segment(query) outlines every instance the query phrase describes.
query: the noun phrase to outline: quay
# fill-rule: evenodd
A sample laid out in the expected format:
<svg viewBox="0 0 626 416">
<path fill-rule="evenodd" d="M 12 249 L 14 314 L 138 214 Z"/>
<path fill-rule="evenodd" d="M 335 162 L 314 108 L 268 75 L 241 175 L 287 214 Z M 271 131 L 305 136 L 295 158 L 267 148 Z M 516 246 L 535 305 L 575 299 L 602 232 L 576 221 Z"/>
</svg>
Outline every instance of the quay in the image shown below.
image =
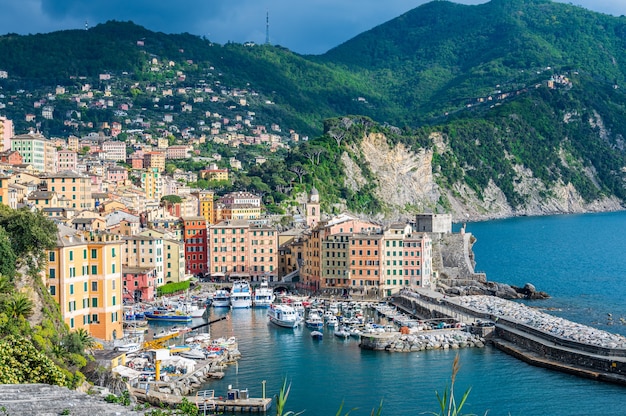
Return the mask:
<svg viewBox="0 0 626 416">
<path fill-rule="evenodd" d="M 472 296 L 448 297 L 437 292 L 427 291 L 405 292 L 391 298 L 391 303 L 406 312 L 422 319 L 447 318 L 465 323 L 488 322 L 488 326 L 471 325 L 471 330 L 477 330 L 498 349 L 530 364 L 592 379 L 626 385 L 626 338 L 565 320 L 517 303 L 490 296 Z"/>
<path fill-rule="evenodd" d="M 202 390 L 193 395 L 184 396 L 176 394 L 166 393 L 151 390 L 147 392 L 143 389 L 131 387 L 129 391 L 137 400 L 151 404 L 159 407 L 166 406 L 170 408 L 174 408 L 186 399 L 197 406 L 199 414 L 214 414 L 214 412 L 261 413 L 267 412 L 270 408 L 272 403 L 272 398 L 256 398 L 248 397 L 247 391 L 229 391 L 226 397 L 216 397 L 213 390 Z"/>
</svg>

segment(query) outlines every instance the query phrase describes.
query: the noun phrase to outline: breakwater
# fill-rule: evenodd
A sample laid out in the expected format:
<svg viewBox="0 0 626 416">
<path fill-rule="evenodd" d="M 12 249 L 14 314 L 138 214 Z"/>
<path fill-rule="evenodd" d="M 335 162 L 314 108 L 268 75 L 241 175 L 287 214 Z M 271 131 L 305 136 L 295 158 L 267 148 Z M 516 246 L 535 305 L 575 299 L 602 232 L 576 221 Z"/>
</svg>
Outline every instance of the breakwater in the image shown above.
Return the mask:
<svg viewBox="0 0 626 416">
<path fill-rule="evenodd" d="M 361 336 L 360 348 L 374 350 L 383 350 L 393 352 L 409 352 L 441 349 L 446 350 L 450 349 L 469 348 L 473 347 L 480 348 L 484 347 L 484 341 L 481 337 L 472 334 L 466 331 L 454 330 L 435 330 L 431 331 L 421 331 L 410 334 L 393 333 L 373 334 L 365 334 Z"/>
<path fill-rule="evenodd" d="M 425 317 L 446 317 L 467 320 L 485 319 L 495 323 L 492 341 L 496 347 L 514 356 L 532 364 L 589 378 L 613 382 L 626 385 L 626 338 L 622 336 L 562 319 L 515 302 L 509 301 L 491 296 L 465 296 L 445 298 L 437 294 L 427 292 L 413 293 L 404 294 L 395 299 L 395 303 L 402 306 L 405 310 L 410 308 L 417 313 L 423 313 Z"/>
</svg>

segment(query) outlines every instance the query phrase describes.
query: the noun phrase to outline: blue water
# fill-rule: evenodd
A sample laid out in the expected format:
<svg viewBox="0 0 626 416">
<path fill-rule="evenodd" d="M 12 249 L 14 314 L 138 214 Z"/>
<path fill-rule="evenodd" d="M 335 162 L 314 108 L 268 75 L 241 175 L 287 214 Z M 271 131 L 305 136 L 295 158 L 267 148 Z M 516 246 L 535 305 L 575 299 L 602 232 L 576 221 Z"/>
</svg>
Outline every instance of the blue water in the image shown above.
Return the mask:
<svg viewBox="0 0 626 416">
<path fill-rule="evenodd" d="M 342 416 L 355 407 L 350 415 L 367 415 L 382 402 L 384 415 L 417 415 L 437 411 L 436 391 L 441 392 L 449 382 L 455 352 L 433 351 L 417 353 L 390 353 L 359 350 L 356 339 L 339 340 L 327 330 L 323 341 L 312 341 L 307 328 L 290 330 L 268 325 L 265 310 L 234 310 L 230 320 L 216 323 L 211 328 L 213 336 L 237 336 L 242 357 L 237 366 L 228 366 L 224 379 L 210 382 L 206 387 L 216 390 L 216 395 L 226 395 L 228 387 L 249 389 L 251 396 L 260 397 L 265 379 L 267 397 L 275 397 L 285 377 L 292 384 L 287 409 L 295 411 L 306 410 L 305 415 L 335 415 L 343 402 Z M 467 224 L 467 230 L 479 239 L 474 247 L 477 261 L 476 271 L 486 271 L 488 279 L 518 285 L 530 282 L 553 297 L 546 301 L 531 302 L 531 306 L 556 309 L 550 312 L 572 320 L 626 335 L 626 327 L 619 323 L 619 317 L 626 317 L 625 286 L 622 281 L 626 275 L 626 213 L 523 218 Z M 462 413 L 511 416 L 546 415 L 613 415 L 626 414 L 623 403 L 626 387 L 597 382 L 528 365 L 490 347 L 459 350 L 461 367 L 455 386 L 457 398 L 472 388 Z M 231 312 L 213 310 L 212 317 Z M 608 313 L 613 313 L 614 324 L 609 326 Z"/>
</svg>

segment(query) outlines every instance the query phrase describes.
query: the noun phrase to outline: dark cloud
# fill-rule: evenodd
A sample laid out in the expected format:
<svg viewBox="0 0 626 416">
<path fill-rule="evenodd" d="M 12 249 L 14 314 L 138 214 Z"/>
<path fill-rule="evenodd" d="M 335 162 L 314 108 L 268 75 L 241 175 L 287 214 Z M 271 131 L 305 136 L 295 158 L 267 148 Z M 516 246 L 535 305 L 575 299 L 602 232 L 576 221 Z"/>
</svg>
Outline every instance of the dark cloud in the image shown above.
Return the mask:
<svg viewBox="0 0 626 416">
<path fill-rule="evenodd" d="M 172 33 L 186 32 L 204 36 L 218 43 L 252 41 L 260 43 L 265 41 L 265 15 L 269 11 L 270 18 L 270 41 L 300 53 L 322 53 L 365 31 L 396 17 L 426 2 L 422 0 L 310 0 L 304 2 L 288 0 L 59 0 L 0 0 L 0 33 L 43 33 L 56 30 L 83 28 L 86 20 L 90 26 L 110 20 L 132 21 L 151 30 Z M 605 13 L 617 15 L 626 14 L 626 0 L 578 0 L 575 4 Z M 464 4 L 480 4 L 486 0 L 458 0 Z"/>
</svg>

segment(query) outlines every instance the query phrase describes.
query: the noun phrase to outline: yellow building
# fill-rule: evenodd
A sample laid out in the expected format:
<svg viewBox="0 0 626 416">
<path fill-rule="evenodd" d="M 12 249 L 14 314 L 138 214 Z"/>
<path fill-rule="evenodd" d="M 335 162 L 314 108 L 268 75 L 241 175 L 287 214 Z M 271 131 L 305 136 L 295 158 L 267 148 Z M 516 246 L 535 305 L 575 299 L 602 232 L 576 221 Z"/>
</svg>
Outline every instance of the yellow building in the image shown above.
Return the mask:
<svg viewBox="0 0 626 416">
<path fill-rule="evenodd" d="M 9 183 L 10 177 L 8 176 L 0 175 L 0 204 L 9 205 L 8 195 Z"/>
<path fill-rule="evenodd" d="M 122 256 L 121 249 L 122 243 L 118 236 L 110 234 L 82 233 L 62 225 L 58 225 L 57 248 L 48 251 L 48 264 L 46 284 L 51 295 L 58 302 L 63 319 L 72 331 L 83 327 L 95 338 L 105 340 L 119 339 L 123 337 L 122 321 L 123 317 L 121 260 Z"/>
<path fill-rule="evenodd" d="M 80 174 L 72 171 L 66 171 L 53 174 L 45 175 L 40 178 L 47 184 L 47 191 L 56 192 L 60 200 L 64 199 L 69 200 L 69 208 L 81 210 L 88 210 L 93 208 L 93 201 L 91 189 L 91 179 L 89 176 Z"/>
<path fill-rule="evenodd" d="M 165 169 L 165 151 L 151 151 L 153 152 L 148 152 L 144 154 L 144 168 L 149 169 L 157 169 L 158 172 L 163 172 Z"/>
<path fill-rule="evenodd" d="M 194 195 L 198 197 L 198 203 L 199 207 L 198 212 L 199 216 L 201 216 L 205 218 L 208 224 L 214 224 L 216 221 L 214 213 L 214 193 L 211 191 L 207 191 L 203 192 L 200 192 Z"/>
<path fill-rule="evenodd" d="M 141 175 L 141 186 L 145 192 L 145 198 L 149 200 L 160 200 L 163 195 L 162 184 L 162 178 L 160 172 L 157 168 L 151 168 L 143 171 Z"/>
</svg>

